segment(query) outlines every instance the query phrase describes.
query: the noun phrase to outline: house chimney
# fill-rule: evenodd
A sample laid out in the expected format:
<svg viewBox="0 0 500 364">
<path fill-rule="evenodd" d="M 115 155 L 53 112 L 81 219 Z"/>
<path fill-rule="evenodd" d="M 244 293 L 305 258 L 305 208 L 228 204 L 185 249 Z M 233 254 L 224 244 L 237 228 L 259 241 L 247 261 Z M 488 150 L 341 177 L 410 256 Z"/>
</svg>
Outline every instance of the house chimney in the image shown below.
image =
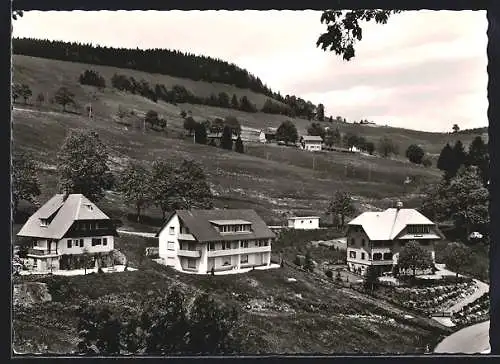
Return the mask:
<svg viewBox="0 0 500 364">
<path fill-rule="evenodd" d="M 400 201 L 399 200 L 396 204 L 396 209 L 399 210 L 403 207 L 403 203 Z"/>
</svg>

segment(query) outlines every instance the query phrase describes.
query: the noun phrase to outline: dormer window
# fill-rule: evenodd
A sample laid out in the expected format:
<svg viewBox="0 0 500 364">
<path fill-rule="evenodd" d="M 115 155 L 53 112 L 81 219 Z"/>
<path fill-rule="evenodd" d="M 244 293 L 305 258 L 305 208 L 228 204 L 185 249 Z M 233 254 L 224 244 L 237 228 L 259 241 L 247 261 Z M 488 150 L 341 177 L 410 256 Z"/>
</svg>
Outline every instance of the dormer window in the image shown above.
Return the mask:
<svg viewBox="0 0 500 364">
<path fill-rule="evenodd" d="M 93 210 L 93 206 L 91 204 L 87 204 L 85 205 L 89 211 L 92 211 Z"/>
<path fill-rule="evenodd" d="M 43 227 L 47 227 L 48 225 L 48 219 L 40 219 L 40 226 Z"/>
</svg>

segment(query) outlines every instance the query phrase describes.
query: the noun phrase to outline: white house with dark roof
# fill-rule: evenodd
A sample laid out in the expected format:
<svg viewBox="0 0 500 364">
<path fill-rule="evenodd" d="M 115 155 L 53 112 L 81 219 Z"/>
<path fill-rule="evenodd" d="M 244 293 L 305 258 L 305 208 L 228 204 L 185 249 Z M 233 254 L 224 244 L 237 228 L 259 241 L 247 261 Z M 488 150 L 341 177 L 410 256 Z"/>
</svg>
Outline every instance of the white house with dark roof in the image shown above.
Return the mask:
<svg viewBox="0 0 500 364">
<path fill-rule="evenodd" d="M 119 236 L 110 218 L 82 194 L 56 194 L 33 214 L 22 227 L 17 236 L 31 239 L 27 256 L 32 269 L 36 271 L 51 271 L 73 267 L 84 264 L 82 257 L 85 252 L 92 258 L 86 260 L 86 264 L 95 263 L 96 258 L 103 258 L 114 249 L 114 237 Z"/>
<path fill-rule="evenodd" d="M 379 272 L 390 271 L 397 263 L 400 249 L 409 241 L 418 241 L 420 245 L 430 252 L 433 260 L 435 256 L 434 249 L 434 243 L 444 237 L 434 223 L 415 209 L 406 209 L 402 207 L 402 203 L 398 202 L 397 207 L 388 209 L 382 212 L 365 212 L 348 223 L 347 238 L 347 264 L 350 271 L 362 274 L 366 273 L 368 266 L 372 265 L 379 268 Z"/>
<path fill-rule="evenodd" d="M 288 228 L 303 230 L 319 229 L 319 227 L 320 217 L 316 216 L 306 216 L 302 217 L 290 217 L 286 220 L 288 220 Z"/>
<path fill-rule="evenodd" d="M 300 139 L 300 144 L 302 149 L 310 151 L 320 151 L 322 150 L 322 146 L 323 140 L 320 136 L 315 136 L 305 135 L 307 136 L 302 136 Z"/>
<path fill-rule="evenodd" d="M 180 271 L 202 274 L 206 274 L 212 271 L 216 272 L 256 267 L 271 267 L 271 246 L 276 236 L 254 210 L 233 209 L 213 210 L 194 210 L 176 210 L 168 216 L 164 225 L 157 234 L 159 241 L 159 256 L 167 266 L 170 266 Z"/>
</svg>

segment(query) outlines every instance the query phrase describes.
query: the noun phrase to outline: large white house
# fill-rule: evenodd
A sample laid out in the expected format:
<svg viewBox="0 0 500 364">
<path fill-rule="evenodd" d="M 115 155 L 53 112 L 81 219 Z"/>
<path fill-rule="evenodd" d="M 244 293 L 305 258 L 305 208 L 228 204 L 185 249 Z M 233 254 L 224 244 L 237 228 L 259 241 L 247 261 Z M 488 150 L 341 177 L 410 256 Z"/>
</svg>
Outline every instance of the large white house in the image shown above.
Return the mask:
<svg viewBox="0 0 500 364">
<path fill-rule="evenodd" d="M 181 271 L 203 274 L 214 272 L 264 266 L 270 267 L 271 261 L 271 246 L 276 236 L 255 211 L 238 209 L 206 210 L 191 209 L 193 210 L 177 210 L 171 213 L 157 235 L 159 239 L 159 256 L 166 265 Z"/>
<path fill-rule="evenodd" d="M 376 266 L 380 273 L 392 270 L 393 266 L 397 264 L 400 249 L 409 241 L 418 241 L 420 245 L 430 252 L 433 260 L 435 256 L 434 249 L 434 243 L 444 237 L 435 224 L 415 209 L 404 209 L 399 201 L 397 207 L 388 209 L 382 212 L 365 212 L 348 223 L 347 238 L 347 264 L 350 271 L 362 274 L 366 273 L 368 266 Z"/>
<path fill-rule="evenodd" d="M 93 203 L 81 194 L 56 194 L 31 216 L 23 226 L 17 236 L 29 239 L 29 247 L 27 257 L 32 270 L 41 272 L 84 267 L 84 264 L 88 265 L 95 264 L 97 258 L 105 266 L 109 260 L 108 253 L 114 250 L 114 237 L 118 236 L 115 227 L 109 217 L 105 214 Z M 84 252 L 90 259 L 83 259 Z"/>
<path fill-rule="evenodd" d="M 308 216 L 304 217 L 289 217 L 288 220 L 288 228 L 306 230 L 315 229 L 319 229 L 319 225 L 320 217 L 314 216 Z"/>
<path fill-rule="evenodd" d="M 300 144 L 302 149 L 310 151 L 320 151 L 322 150 L 322 146 L 323 140 L 320 136 L 312 136 L 306 135 L 308 136 L 302 136 L 300 140 Z"/>
</svg>

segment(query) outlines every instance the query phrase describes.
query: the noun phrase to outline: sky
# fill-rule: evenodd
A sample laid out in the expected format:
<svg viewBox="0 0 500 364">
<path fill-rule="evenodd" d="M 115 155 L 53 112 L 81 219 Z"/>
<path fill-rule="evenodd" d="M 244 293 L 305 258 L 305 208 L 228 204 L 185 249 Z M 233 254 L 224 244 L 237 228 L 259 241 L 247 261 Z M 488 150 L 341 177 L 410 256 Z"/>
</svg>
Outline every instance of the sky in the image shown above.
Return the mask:
<svg viewBox="0 0 500 364">
<path fill-rule="evenodd" d="M 463 129 L 487 126 L 487 20 L 485 11 L 410 11 L 392 16 L 386 25 L 363 23 L 363 39 L 355 45 L 356 57 L 347 62 L 333 52 L 325 52 L 315 46 L 317 39 L 327 28 L 320 22 L 321 12 L 317 11 L 100 11 L 46 12 L 30 11 L 13 23 L 13 36 L 80 42 L 127 48 L 168 48 L 218 58 L 240 66 L 258 77 L 274 91 L 297 96 L 317 104 L 325 104 L 326 115 L 345 117 L 349 121 L 367 119 L 383 125 L 428 131 L 450 131 L 454 123 Z"/>
</svg>

